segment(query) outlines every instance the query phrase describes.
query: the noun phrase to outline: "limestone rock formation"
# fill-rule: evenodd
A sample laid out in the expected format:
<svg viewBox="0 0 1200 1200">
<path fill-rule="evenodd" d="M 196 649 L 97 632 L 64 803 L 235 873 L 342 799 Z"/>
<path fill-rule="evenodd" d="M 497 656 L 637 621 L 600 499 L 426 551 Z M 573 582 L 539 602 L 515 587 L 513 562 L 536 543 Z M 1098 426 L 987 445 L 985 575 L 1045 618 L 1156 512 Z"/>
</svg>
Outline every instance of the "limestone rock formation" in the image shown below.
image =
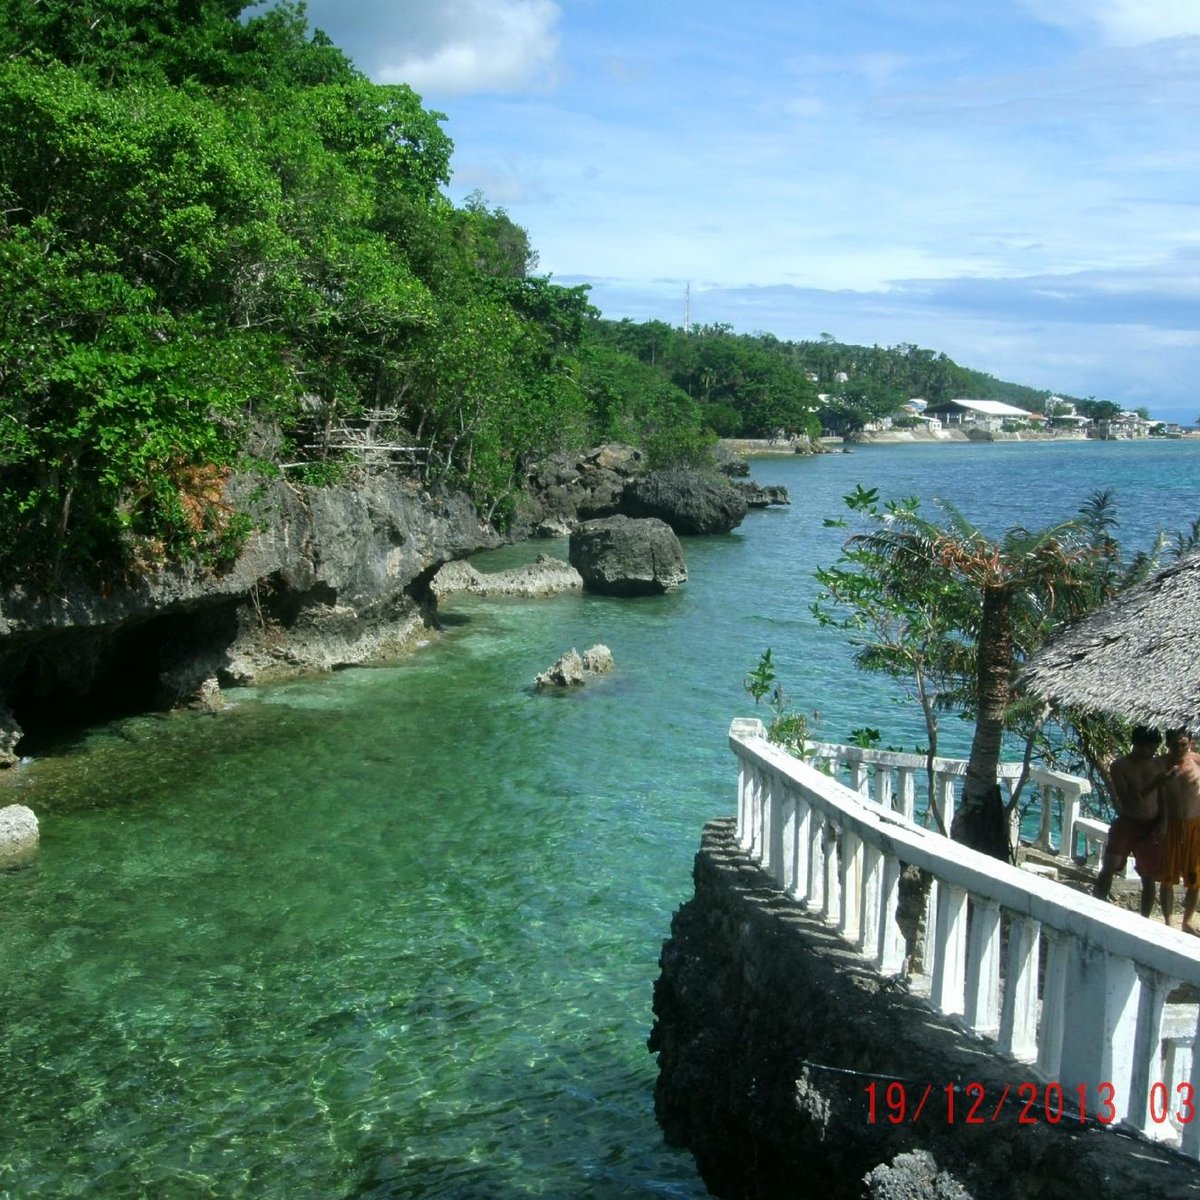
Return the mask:
<svg viewBox="0 0 1200 1200">
<path fill-rule="evenodd" d="M 596 644 L 580 655 L 575 648 L 571 649 L 546 671 L 535 677 L 535 686 L 540 689 L 553 687 L 560 688 L 582 686 L 586 681 L 588 676 L 611 672 L 615 667 L 611 651 L 606 645 Z"/>
<path fill-rule="evenodd" d="M 611 651 L 605 644 L 596 644 L 584 652 L 582 656 L 582 663 L 585 671 L 594 674 L 609 673 L 615 669 L 615 662 Z"/>
<path fill-rule="evenodd" d="M 481 572 L 465 561 L 449 562 L 437 572 L 430 584 L 430 592 L 437 602 L 452 594 L 463 592 L 486 596 L 502 596 L 544 597 L 582 588 L 583 582 L 579 572 L 569 564 L 550 555 L 539 554 L 534 563 L 498 572 Z"/>
<path fill-rule="evenodd" d="M 516 521 L 517 532 L 538 536 L 563 536 L 582 521 L 617 514 L 626 486 L 630 480 L 646 469 L 642 451 L 620 443 L 608 443 L 579 454 L 557 454 L 533 464 L 527 471 L 528 495 L 523 502 Z"/>
<path fill-rule="evenodd" d="M 19 864 L 31 856 L 37 847 L 39 839 L 39 827 L 36 815 L 25 805 L 14 804 L 0 807 L 0 868 Z"/>
<path fill-rule="evenodd" d="M 744 520 L 747 509 L 746 499 L 727 479 L 708 475 L 699 471 L 676 468 L 652 472 L 631 480 L 624 490 L 620 511 L 631 517 L 654 517 L 666 522 L 679 535 L 727 534 Z"/>
<path fill-rule="evenodd" d="M 673 590 L 687 580 L 687 570 L 682 548 L 674 532 L 665 522 L 652 518 L 635 519 L 623 516 L 587 521 L 572 533 L 569 545 L 570 564 L 580 572 L 585 589 L 597 593 L 621 596 L 657 594 Z"/>
<path fill-rule="evenodd" d="M 719 443 L 714 453 L 715 464 L 719 472 L 728 477 L 743 477 L 748 475 L 750 470 L 749 463 L 740 455 L 723 443 Z"/>
<path fill-rule="evenodd" d="M 501 538 L 480 516 L 465 494 L 424 488 L 417 481 L 381 474 L 338 487 L 321 488 L 246 479 L 231 482 L 230 499 L 248 506 L 256 527 L 239 558 L 222 573 L 187 564 L 152 572 L 129 584 L 103 590 L 67 580 L 53 594 L 17 587 L 0 595 L 0 701 L 13 715 L 0 711 L 0 760 L 13 761 L 19 723 L 30 727 L 29 713 L 50 714 L 67 702 L 77 711 L 102 710 L 117 696 L 125 707 L 153 708 L 213 700 L 209 679 L 228 685 L 358 663 L 399 651 L 424 632 L 426 582 L 442 563 L 500 544 Z"/>
<path fill-rule="evenodd" d="M 16 746 L 23 735 L 23 731 L 12 713 L 0 702 L 0 769 L 14 765 L 20 759 L 16 752 Z"/>
<path fill-rule="evenodd" d="M 790 496 L 785 485 L 762 485 L 747 481 L 739 481 L 735 484 L 749 508 L 763 508 L 775 505 L 791 505 Z"/>
</svg>

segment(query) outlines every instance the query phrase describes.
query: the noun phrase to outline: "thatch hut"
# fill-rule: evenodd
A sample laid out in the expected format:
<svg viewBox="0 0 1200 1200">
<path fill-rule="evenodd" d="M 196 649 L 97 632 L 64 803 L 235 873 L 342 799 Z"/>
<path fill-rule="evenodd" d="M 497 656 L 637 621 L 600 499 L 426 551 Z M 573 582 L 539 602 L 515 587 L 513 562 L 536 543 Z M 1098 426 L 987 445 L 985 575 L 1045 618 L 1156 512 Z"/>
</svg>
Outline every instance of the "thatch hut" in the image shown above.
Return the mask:
<svg viewBox="0 0 1200 1200">
<path fill-rule="evenodd" d="M 1023 675 L 1031 690 L 1051 702 L 1122 717 L 1134 723 L 1160 727 L 1184 727 L 1200 735 L 1200 553 L 1193 553 L 1160 571 L 1050 641 L 1031 660 Z"/>
</svg>

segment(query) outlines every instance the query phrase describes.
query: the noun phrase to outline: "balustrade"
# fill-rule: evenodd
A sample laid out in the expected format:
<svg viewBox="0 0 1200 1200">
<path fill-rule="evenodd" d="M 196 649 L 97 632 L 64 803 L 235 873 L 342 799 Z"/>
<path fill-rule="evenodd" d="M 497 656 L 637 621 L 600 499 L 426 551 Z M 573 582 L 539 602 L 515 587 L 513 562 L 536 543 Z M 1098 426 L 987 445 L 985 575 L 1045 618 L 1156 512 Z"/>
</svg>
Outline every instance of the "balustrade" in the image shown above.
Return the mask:
<svg viewBox="0 0 1200 1200">
<path fill-rule="evenodd" d="M 1200 1157 L 1200 1111 L 1191 1123 L 1171 1124 L 1190 1087 L 1200 1108 L 1200 1055 L 1193 1055 L 1199 1006 L 1167 1003 L 1181 984 L 1200 991 L 1200 966 L 1194 938 L 964 847 L 914 823 L 915 779 L 926 768 L 922 757 L 819 744 L 812 753 L 817 762 L 850 765 L 850 785 L 769 743 L 760 721 L 739 719 L 730 728 L 729 742 L 739 760 L 737 835 L 743 848 L 782 889 L 831 926 L 883 974 L 908 973 L 910 986 L 939 1011 L 995 1045 L 996 1052 L 1026 1064 L 1092 1115 L 1111 1099 L 1119 1121 L 1157 1138 L 1174 1140 L 1192 1157 Z M 903 867 L 927 872 L 926 953 L 920 972 L 908 970 L 908 948 L 895 916 Z M 1055 789 L 1061 796 L 1062 821 L 1057 850 L 1073 852 L 1086 781 L 1057 772 L 1033 773 L 1044 794 Z M 938 758 L 934 783 L 948 802 L 965 764 Z M 1037 845 L 1051 848 L 1053 828 L 1043 819 Z M 1001 776 L 1011 782 L 1020 769 L 1009 763 Z"/>
</svg>

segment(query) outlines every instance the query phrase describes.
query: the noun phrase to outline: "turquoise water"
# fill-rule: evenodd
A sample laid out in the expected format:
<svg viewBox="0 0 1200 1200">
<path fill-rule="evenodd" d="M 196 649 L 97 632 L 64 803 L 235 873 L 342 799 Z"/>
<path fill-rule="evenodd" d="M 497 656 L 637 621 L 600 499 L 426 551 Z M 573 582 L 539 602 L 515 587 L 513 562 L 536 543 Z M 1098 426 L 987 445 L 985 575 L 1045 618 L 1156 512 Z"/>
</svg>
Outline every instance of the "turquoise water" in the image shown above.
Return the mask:
<svg viewBox="0 0 1200 1200">
<path fill-rule="evenodd" d="M 853 672 L 846 649 L 809 619 L 813 565 L 835 558 L 841 534 L 821 526 L 856 482 L 951 499 L 987 528 L 1067 517 L 1096 485 L 1116 487 L 1126 539 L 1138 544 L 1197 515 L 1198 443 L 866 447 L 849 456 L 760 460 L 755 477 L 790 487 L 793 507 L 752 514 L 732 536 L 685 541 L 691 579 L 675 596 L 625 601 L 593 597 L 455 603 L 443 633 L 403 662 L 234 694 L 235 704 L 216 717 L 141 717 L 100 728 L 4 778 L 0 802 L 28 802 L 41 816 L 43 843 L 35 867 L 0 877 L 0 1197 L 343 1199 L 366 1197 L 698 1197 L 704 1194 L 688 1156 L 664 1147 L 652 1117 L 653 1060 L 645 1050 L 657 957 L 674 908 L 690 894 L 690 864 L 704 820 L 733 811 L 733 764 L 723 741 L 731 717 L 751 710 L 740 681 L 768 644 L 799 708 L 820 710 L 818 734 L 834 739 L 867 722 L 895 740 L 916 740 L 921 722 L 879 681 Z M 566 698 L 534 694 L 529 682 L 568 646 L 612 648 L 619 670 Z M 515 547 L 477 560 L 487 570 L 564 545 Z"/>
</svg>

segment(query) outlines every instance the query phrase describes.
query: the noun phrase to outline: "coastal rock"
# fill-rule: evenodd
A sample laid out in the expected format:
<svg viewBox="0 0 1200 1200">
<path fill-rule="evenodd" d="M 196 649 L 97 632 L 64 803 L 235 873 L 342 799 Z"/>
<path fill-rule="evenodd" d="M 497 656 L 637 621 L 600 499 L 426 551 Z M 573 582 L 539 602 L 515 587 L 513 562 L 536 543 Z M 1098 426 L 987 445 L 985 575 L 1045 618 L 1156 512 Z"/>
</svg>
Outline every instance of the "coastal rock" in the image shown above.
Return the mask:
<svg viewBox="0 0 1200 1200">
<path fill-rule="evenodd" d="M 540 689 L 552 687 L 560 688 L 582 686 L 586 681 L 588 676 L 611 672 L 615 665 L 610 649 L 601 643 L 586 650 L 581 656 L 574 647 L 566 653 L 552 666 L 535 678 L 535 686 Z"/>
<path fill-rule="evenodd" d="M 687 573 L 682 547 L 670 526 L 661 520 L 650 518 L 636 519 L 624 516 L 587 521 L 572 533 L 569 546 L 570 563 L 580 572 L 585 590 L 603 594 L 623 596 L 657 594 L 673 590 L 686 581 Z"/>
<path fill-rule="evenodd" d="M 929 1152 L 921 1150 L 898 1154 L 891 1163 L 878 1165 L 864 1177 L 869 1200 L 973 1200 L 971 1194 L 951 1175 L 939 1170 L 937 1162 Z"/>
<path fill-rule="evenodd" d="M 25 805 L 14 804 L 0 807 L 0 867 L 16 865 L 31 857 L 36 850 L 39 840 L 39 827 L 36 815 Z"/>
<path fill-rule="evenodd" d="M 611 651 L 605 644 L 596 644 L 584 652 L 582 657 L 584 671 L 595 674 L 608 673 L 615 669 L 615 662 Z"/>
<path fill-rule="evenodd" d="M 583 582 L 579 572 L 568 563 L 549 555 L 539 554 L 534 563 L 498 572 L 481 572 L 466 562 L 449 563 L 441 568 L 430 583 L 430 592 L 437 601 L 457 592 L 465 592 L 485 596 L 517 596 L 533 598 L 549 596 L 583 588 Z"/>
<path fill-rule="evenodd" d="M 0 702 L 0 769 L 13 766 L 20 760 L 16 750 L 16 746 L 23 735 L 23 731 L 12 713 Z"/>
<path fill-rule="evenodd" d="M 714 459 L 717 470 L 722 474 L 728 477 L 744 477 L 748 475 L 750 470 L 749 462 L 723 443 L 719 443 L 714 453 Z"/>
<path fill-rule="evenodd" d="M 790 505 L 790 496 L 785 485 L 762 485 L 752 482 L 738 482 L 733 485 L 739 489 L 749 508 L 763 508 L 775 505 L 781 506 Z"/>
<path fill-rule="evenodd" d="M 424 632 L 426 582 L 443 563 L 501 543 L 464 493 L 424 488 L 417 480 L 380 474 L 341 487 L 317 488 L 246 478 L 232 480 L 228 499 L 248 509 L 256 525 L 239 557 L 219 573 L 195 563 L 152 571 L 126 585 L 101 589 L 68 579 L 53 594 L 17 587 L 0 595 L 0 704 L 6 704 L 15 719 L 0 719 L 0 758 L 12 760 L 18 723 L 30 728 L 31 712 L 48 721 L 65 700 L 79 713 L 113 707 L 153 709 L 196 701 L 212 676 L 224 685 L 246 683 L 358 663 L 398 653 Z"/>
<path fill-rule="evenodd" d="M 528 494 L 521 502 L 515 522 L 515 533 L 533 536 L 563 536 L 582 521 L 617 514 L 627 482 L 645 469 L 644 454 L 635 448 L 617 443 L 607 443 L 578 454 L 556 454 L 532 464 L 526 471 Z"/>
<path fill-rule="evenodd" d="M 626 516 L 643 518 L 652 517 L 664 521 L 679 535 L 702 535 L 728 533 L 745 519 L 747 502 L 738 489 L 727 480 L 697 471 L 675 468 L 650 473 L 632 480 L 625 488 L 621 509 Z"/>
</svg>

